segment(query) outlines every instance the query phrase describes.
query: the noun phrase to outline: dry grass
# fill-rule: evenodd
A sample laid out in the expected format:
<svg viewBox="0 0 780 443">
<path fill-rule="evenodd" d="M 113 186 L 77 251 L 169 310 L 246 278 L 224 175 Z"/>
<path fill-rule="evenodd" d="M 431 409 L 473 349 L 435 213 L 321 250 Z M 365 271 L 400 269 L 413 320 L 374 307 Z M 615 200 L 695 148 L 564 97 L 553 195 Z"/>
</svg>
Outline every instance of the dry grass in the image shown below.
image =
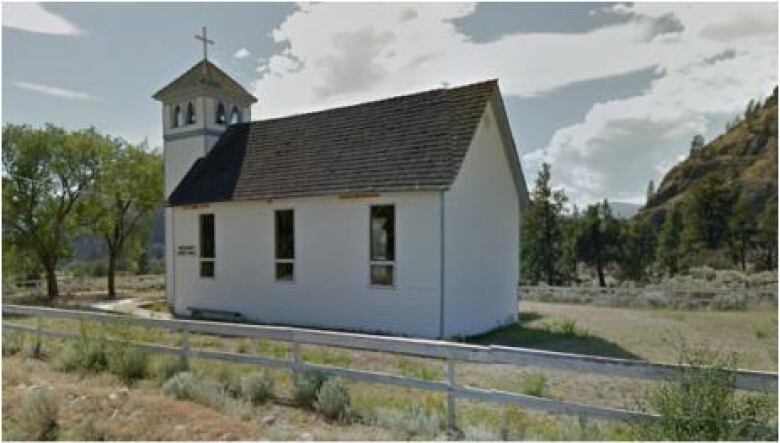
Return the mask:
<svg viewBox="0 0 780 443">
<path fill-rule="evenodd" d="M 678 356 L 678 336 L 684 336 L 689 346 L 714 348 L 738 353 L 741 368 L 775 370 L 777 313 L 764 311 L 710 312 L 628 309 L 524 302 L 521 328 L 509 328 L 475 339 L 480 342 L 507 343 L 520 346 L 658 361 L 675 362 Z M 100 427 L 110 438 L 179 439 L 242 438 L 297 439 L 314 428 L 313 438 L 357 439 L 408 438 L 408 428 L 390 429 L 384 424 L 417 421 L 420 427 L 444 422 L 444 395 L 381 385 L 347 381 L 354 418 L 348 423 L 326 423 L 310 410 L 286 406 L 293 397 L 292 378 L 287 371 L 269 371 L 277 401 L 253 406 L 250 414 L 216 410 L 186 402 L 175 402 L 159 393 L 159 380 L 144 380 L 130 394 L 148 396 L 146 403 L 151 412 L 127 411 L 136 418 L 125 418 L 129 427 L 149 426 L 136 437 L 115 428 L 112 422 Z M 457 380 L 462 384 L 519 392 L 528 391 L 528 379 L 543 371 L 545 378 L 543 396 L 583 403 L 632 409 L 654 383 L 625 378 L 500 365 L 461 364 L 457 370 Z M 473 437 L 510 434 L 518 438 L 566 439 L 575 436 L 585 439 L 615 439 L 621 429 L 591 422 L 584 426 L 576 420 L 521 412 L 522 421 L 509 425 L 502 420 L 512 409 L 497 405 L 458 401 L 459 423 Z M 355 351 L 308 345 L 301 348 L 306 362 L 378 371 L 427 379 L 444 378 L 443 363 L 436 360 L 397 356 L 367 351 Z M 190 339 L 193 346 L 260 354 L 280 358 L 290 358 L 289 345 L 265 340 L 235 339 L 193 334 Z M 214 380 L 237 379 L 257 371 L 256 367 L 193 358 L 190 369 Z M 180 335 L 153 329 L 118 325 L 106 329 L 109 335 L 133 340 L 180 344 Z M 4 391 L 22 383 L 40 370 L 40 362 L 21 360 L 18 356 L 5 360 L 17 363 L 4 366 Z M 204 421 L 224 419 L 227 424 L 221 427 L 187 425 L 187 431 L 172 429 L 153 429 L 166 423 L 189 423 L 184 411 L 197 412 Z M 79 330 L 78 322 L 45 319 L 44 328 Z M 116 378 L 102 374 L 97 377 L 110 385 L 102 389 L 107 396 L 120 385 Z M 46 340 L 44 354 L 56 355 L 60 341 Z M 166 420 L 157 420 L 158 399 L 173 410 L 165 413 Z M 55 373 L 48 369 L 45 379 L 79 376 Z M 263 417 L 277 416 L 273 426 L 261 426 Z M 439 438 L 441 429 L 437 429 L 417 438 Z M 64 423 L 65 428 L 77 426 L 76 420 Z M 757 334 L 754 325 L 763 325 L 761 334 Z M 408 412 L 416 404 L 423 410 Z M 230 431 L 233 420 L 241 425 Z M 145 401 L 139 400 L 136 408 L 142 409 Z M 560 324 L 573 322 L 569 327 L 561 328 Z M 584 332 L 571 335 L 570 329 Z M 33 370 L 26 370 L 24 365 L 33 365 Z M 143 420 L 145 425 L 138 425 L 134 420 Z M 24 323 L 29 319 L 13 319 Z"/>
</svg>

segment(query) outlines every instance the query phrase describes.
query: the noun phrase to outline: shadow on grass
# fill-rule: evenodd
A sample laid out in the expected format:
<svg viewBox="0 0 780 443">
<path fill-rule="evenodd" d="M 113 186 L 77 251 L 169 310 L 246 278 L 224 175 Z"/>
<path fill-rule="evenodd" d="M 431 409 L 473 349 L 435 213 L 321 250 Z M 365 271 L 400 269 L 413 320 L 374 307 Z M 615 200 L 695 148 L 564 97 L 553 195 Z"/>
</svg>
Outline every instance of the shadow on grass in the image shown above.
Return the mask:
<svg viewBox="0 0 780 443">
<path fill-rule="evenodd" d="M 577 334 L 559 332 L 548 323 L 544 321 L 546 316 L 533 312 L 519 313 L 519 323 L 499 328 L 484 334 L 467 338 L 467 342 L 486 345 L 496 345 L 522 347 L 552 351 L 574 353 L 619 358 L 642 360 L 641 357 L 604 338 L 592 335 L 585 330 Z"/>
</svg>

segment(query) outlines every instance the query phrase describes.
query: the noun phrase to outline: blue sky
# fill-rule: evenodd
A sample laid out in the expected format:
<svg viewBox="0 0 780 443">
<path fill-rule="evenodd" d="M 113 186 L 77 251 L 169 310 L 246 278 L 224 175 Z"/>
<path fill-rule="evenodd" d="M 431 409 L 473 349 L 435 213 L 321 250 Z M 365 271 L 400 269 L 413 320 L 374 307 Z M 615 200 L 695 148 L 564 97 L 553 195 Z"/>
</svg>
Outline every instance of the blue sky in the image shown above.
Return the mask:
<svg viewBox="0 0 780 443">
<path fill-rule="evenodd" d="M 95 3 L 7 4 L 3 4 L 3 46 L 2 109 L 4 122 L 39 124 L 50 122 L 72 128 L 91 126 L 135 142 L 147 137 L 152 146 L 162 146 L 160 108 L 150 95 L 199 60 L 201 48 L 192 36 L 205 24 L 216 43 L 210 50 L 210 57 L 260 98 L 252 117 L 258 119 L 330 107 L 438 87 L 498 77 L 529 187 L 542 161 L 552 163 L 554 180 L 579 204 L 602 199 L 641 202 L 649 179 L 657 180 L 687 152 L 690 138 L 698 132 L 710 138 L 721 132 L 725 121 L 742 111 L 749 98 L 766 96 L 777 82 L 777 6 L 771 3 L 755 4 L 574 3 L 418 4 L 167 3 Z"/>
</svg>

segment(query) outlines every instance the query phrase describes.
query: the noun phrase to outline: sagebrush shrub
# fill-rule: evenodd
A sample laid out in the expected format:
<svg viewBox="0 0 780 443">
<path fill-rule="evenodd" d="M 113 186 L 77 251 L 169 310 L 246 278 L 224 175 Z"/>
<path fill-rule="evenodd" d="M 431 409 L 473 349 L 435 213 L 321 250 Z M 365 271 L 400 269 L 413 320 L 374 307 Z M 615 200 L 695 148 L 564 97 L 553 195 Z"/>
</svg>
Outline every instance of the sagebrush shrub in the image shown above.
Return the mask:
<svg viewBox="0 0 780 443">
<path fill-rule="evenodd" d="M 343 419 L 347 416 L 351 402 L 349 393 L 341 378 L 332 378 L 327 380 L 322 384 L 317 393 L 316 410 L 326 418 L 332 420 Z"/>
<path fill-rule="evenodd" d="M 138 380 L 145 378 L 149 372 L 149 358 L 147 353 L 138 347 L 130 346 L 115 346 L 109 354 L 108 359 L 108 367 L 111 373 L 115 374 L 126 384 L 131 384 Z"/>
<path fill-rule="evenodd" d="M 188 400 L 216 409 L 220 409 L 224 407 L 227 400 L 218 385 L 201 378 L 191 372 L 180 372 L 164 383 L 162 387 L 164 393 L 172 396 L 178 400 Z"/>
<path fill-rule="evenodd" d="M 425 436 L 433 436 L 437 434 L 441 428 L 439 417 L 437 414 L 431 414 L 418 404 L 413 404 L 401 411 L 394 409 L 383 409 L 377 412 L 376 417 L 377 423 L 386 427 L 400 430 L 405 433 L 407 438 Z"/>
<path fill-rule="evenodd" d="M 260 404 L 265 402 L 272 398 L 274 394 L 274 384 L 273 379 L 270 374 L 266 372 L 256 373 L 248 374 L 242 377 L 240 385 L 241 387 L 241 394 L 243 398 L 253 404 Z"/>
<path fill-rule="evenodd" d="M 293 388 L 293 400 L 296 405 L 309 408 L 314 407 L 317 397 L 317 392 L 326 379 L 325 375 L 319 372 L 306 372 L 304 373 L 298 374 L 294 377 Z"/>
<path fill-rule="evenodd" d="M 2 357 L 12 356 L 18 354 L 23 349 L 24 345 L 25 338 L 23 334 L 16 332 L 9 332 L 3 335 L 2 344 Z"/>
<path fill-rule="evenodd" d="M 38 388 L 27 392 L 22 400 L 17 420 L 26 437 L 32 440 L 53 440 L 57 439 L 58 429 L 58 423 L 59 403 L 57 397 L 49 389 L 43 388 Z"/>
</svg>

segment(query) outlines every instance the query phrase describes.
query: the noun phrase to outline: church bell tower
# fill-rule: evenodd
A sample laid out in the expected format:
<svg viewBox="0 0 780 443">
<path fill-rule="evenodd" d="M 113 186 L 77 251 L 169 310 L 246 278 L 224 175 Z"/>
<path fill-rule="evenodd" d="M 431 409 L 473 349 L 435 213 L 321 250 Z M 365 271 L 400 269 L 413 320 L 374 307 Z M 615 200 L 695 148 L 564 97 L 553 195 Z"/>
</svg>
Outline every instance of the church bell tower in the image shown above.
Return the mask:
<svg viewBox="0 0 780 443">
<path fill-rule="evenodd" d="M 153 95 L 162 105 L 164 164 L 164 195 L 167 199 L 197 159 L 206 155 L 229 125 L 251 121 L 250 106 L 258 100 L 237 82 L 207 59 L 207 46 L 215 43 L 208 39 L 205 26 L 201 35 L 194 36 L 203 43 L 203 59 L 186 72 Z"/>
<path fill-rule="evenodd" d="M 162 104 L 164 167 L 164 198 L 167 200 L 197 159 L 206 155 L 229 125 L 251 121 L 250 106 L 258 100 L 219 68 L 207 59 L 207 46 L 215 43 L 208 39 L 205 26 L 201 35 L 194 36 L 203 43 L 203 59 L 152 96 Z M 174 207 L 165 207 L 165 220 L 166 298 L 170 307 L 175 306 L 174 293 L 175 278 L 174 274 L 176 256 L 173 238 Z"/>
</svg>

